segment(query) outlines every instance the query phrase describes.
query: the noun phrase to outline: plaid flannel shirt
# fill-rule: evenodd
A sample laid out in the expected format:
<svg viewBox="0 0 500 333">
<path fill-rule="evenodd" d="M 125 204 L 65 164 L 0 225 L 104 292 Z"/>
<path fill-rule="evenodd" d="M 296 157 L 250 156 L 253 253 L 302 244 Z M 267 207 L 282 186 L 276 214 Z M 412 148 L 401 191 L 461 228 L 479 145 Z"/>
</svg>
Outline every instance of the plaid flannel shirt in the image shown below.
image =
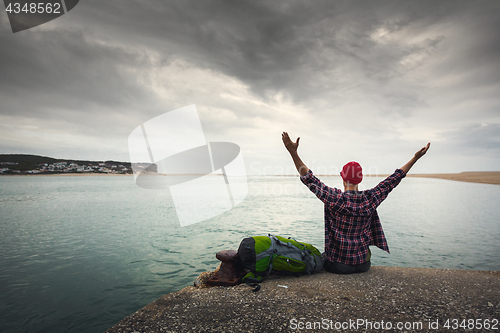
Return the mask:
<svg viewBox="0 0 500 333">
<path fill-rule="evenodd" d="M 300 177 L 301 181 L 324 203 L 325 227 L 325 255 L 332 262 L 338 262 L 349 265 L 356 265 L 365 262 L 369 246 L 374 245 L 389 253 L 389 248 L 376 209 L 392 190 L 406 175 L 403 170 L 397 169 L 393 174 L 381 182 L 374 188 L 358 192 L 349 190 L 344 192 L 336 188 L 332 188 L 327 186 L 314 176 L 310 169 L 306 175 Z"/>
</svg>

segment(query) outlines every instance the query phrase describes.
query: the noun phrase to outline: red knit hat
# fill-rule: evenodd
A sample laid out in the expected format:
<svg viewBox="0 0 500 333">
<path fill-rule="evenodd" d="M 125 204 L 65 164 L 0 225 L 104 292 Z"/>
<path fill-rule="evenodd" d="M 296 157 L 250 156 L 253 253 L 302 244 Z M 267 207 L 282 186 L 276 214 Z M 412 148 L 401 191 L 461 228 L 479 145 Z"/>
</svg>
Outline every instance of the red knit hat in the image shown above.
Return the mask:
<svg viewBox="0 0 500 333">
<path fill-rule="evenodd" d="M 358 162 L 352 161 L 343 166 L 342 172 L 341 170 L 341 175 L 344 181 L 349 182 L 349 183 L 354 185 L 359 184 L 362 180 L 363 179 L 362 168 L 361 166 Z"/>
</svg>

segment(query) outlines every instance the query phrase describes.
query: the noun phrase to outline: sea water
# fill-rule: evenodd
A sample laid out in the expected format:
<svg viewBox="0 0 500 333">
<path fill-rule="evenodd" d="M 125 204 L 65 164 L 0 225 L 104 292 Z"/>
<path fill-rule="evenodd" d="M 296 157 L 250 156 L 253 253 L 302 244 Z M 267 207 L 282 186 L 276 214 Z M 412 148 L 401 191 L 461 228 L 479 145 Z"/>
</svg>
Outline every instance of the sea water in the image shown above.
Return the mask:
<svg viewBox="0 0 500 333">
<path fill-rule="evenodd" d="M 254 235 L 278 234 L 314 244 L 322 251 L 324 244 L 323 205 L 296 177 L 252 177 L 248 178 L 249 194 L 241 204 L 217 217 L 185 227 L 179 227 L 174 205 L 168 191 L 143 189 L 135 185 L 133 176 L 41 176 L 0 177 L 0 332 L 101 332 L 161 296 L 190 285 L 201 272 L 214 269 L 218 264 L 214 254 L 221 250 L 236 249 L 243 238 Z M 420 178 L 405 178 L 378 209 L 390 248 L 390 255 L 372 246 L 372 265 L 500 271 L 500 217 L 497 206 L 500 198 L 500 186 Z M 325 184 L 338 187 L 342 186 L 340 177 L 323 177 Z M 382 179 L 366 177 L 362 184 L 364 188 L 374 187 Z"/>
</svg>

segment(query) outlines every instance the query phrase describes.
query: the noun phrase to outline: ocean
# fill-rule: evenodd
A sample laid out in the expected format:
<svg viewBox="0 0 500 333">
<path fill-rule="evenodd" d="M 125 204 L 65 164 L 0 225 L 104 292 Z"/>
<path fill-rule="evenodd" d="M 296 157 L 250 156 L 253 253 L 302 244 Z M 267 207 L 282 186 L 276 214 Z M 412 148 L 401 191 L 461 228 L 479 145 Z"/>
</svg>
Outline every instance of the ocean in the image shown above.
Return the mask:
<svg viewBox="0 0 500 333">
<path fill-rule="evenodd" d="M 202 222 L 183 227 L 178 224 L 175 208 L 168 191 L 143 189 L 136 185 L 132 176 L 20 176 L 16 177 L 0 177 L 0 295 L 0 332 L 102 332 L 122 319 L 163 295 L 190 285 L 201 272 L 215 269 L 218 264 L 215 254 L 220 250 L 237 249 L 240 241 L 247 236 L 274 234 L 292 237 L 324 249 L 323 204 L 295 177 L 248 177 L 249 194 L 243 202 L 227 212 Z M 500 271 L 500 217 L 497 206 L 500 198 L 500 186 L 421 178 L 405 178 L 378 209 L 390 248 L 390 255 L 372 246 L 372 265 Z M 342 187 L 340 177 L 322 177 L 323 182 L 331 186 Z M 374 187 L 382 178 L 366 177 L 361 189 Z"/>
</svg>

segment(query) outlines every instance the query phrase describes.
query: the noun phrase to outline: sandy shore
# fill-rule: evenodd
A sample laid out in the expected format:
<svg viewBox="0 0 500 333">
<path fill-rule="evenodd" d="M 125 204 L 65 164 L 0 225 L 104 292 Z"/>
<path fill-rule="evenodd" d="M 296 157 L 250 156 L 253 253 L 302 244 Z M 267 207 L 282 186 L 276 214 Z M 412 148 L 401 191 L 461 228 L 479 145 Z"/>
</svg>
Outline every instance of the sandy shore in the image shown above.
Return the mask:
<svg viewBox="0 0 500 333">
<path fill-rule="evenodd" d="M 479 183 L 492 184 L 500 185 L 500 172 L 499 171 L 495 172 L 464 172 L 460 173 L 438 174 L 412 174 L 410 173 L 406 176 L 411 177 L 437 178 L 441 179 L 458 181 L 467 182 Z"/>
<path fill-rule="evenodd" d="M 412 174 L 411 170 L 407 177 L 437 178 L 440 179 L 457 181 L 479 183 L 491 184 L 500 185 L 500 171 L 474 172 L 449 173 L 427 174 Z M 389 176 L 389 174 L 379 174 L 375 175 L 364 175 L 364 177 L 377 177 L 384 178 Z M 316 175 L 319 177 L 341 177 L 338 175 Z"/>
<path fill-rule="evenodd" d="M 366 274 L 338 275 L 325 272 L 302 277 L 284 276 L 263 281 L 261 291 L 253 292 L 251 287 L 244 284 L 234 287 L 217 287 L 200 289 L 189 287 L 162 297 L 127 317 L 106 331 L 107 333 L 132 332 L 312 332 L 339 331 L 376 332 L 497 332 L 500 327 L 500 272 L 415 268 L 384 267 L 378 266 L 370 269 Z M 473 329 L 464 330 L 459 326 L 465 319 L 465 325 L 473 325 Z"/>
</svg>

